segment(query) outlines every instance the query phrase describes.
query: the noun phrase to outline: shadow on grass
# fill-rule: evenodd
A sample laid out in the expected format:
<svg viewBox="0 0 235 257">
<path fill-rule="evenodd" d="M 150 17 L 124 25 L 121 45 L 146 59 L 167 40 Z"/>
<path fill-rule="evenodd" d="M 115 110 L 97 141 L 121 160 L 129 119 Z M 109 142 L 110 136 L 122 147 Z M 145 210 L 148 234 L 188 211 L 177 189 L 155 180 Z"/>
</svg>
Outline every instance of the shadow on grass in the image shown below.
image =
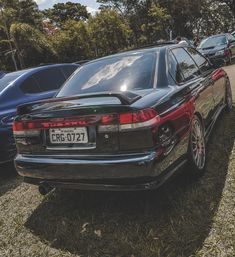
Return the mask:
<svg viewBox="0 0 235 257">
<path fill-rule="evenodd" d="M 222 194 L 228 168 L 230 154 L 233 147 L 235 135 L 235 111 L 220 117 L 209 144 L 208 164 L 206 176 L 194 182 L 187 174 L 189 170 L 185 169 L 158 190 L 147 192 L 118 193 L 102 192 L 87 192 L 69 191 L 65 193 L 58 191 L 48 196 L 40 206 L 35 210 L 26 223 L 27 227 L 44 241 L 48 242 L 52 247 L 68 251 L 79 255 L 103 257 L 108 256 L 122 256 L 130 257 L 130 255 L 147 257 L 168 256 L 193 256 L 201 247 L 210 230 L 214 216 L 217 210 Z"/>
<path fill-rule="evenodd" d="M 4 195 L 4 194 L 10 190 L 14 189 L 20 185 L 22 181 L 17 174 L 13 162 L 9 163 L 3 164 L 0 165 L 0 196 Z"/>
</svg>

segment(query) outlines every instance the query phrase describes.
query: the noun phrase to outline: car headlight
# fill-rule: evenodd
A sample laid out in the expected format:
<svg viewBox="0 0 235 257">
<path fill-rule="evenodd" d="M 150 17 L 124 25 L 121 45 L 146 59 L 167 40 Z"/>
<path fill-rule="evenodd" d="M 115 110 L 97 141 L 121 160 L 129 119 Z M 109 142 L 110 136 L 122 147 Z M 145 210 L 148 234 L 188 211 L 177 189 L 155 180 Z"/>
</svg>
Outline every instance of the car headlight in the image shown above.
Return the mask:
<svg viewBox="0 0 235 257">
<path fill-rule="evenodd" d="M 215 56 L 220 56 L 224 55 L 225 50 L 224 52 L 224 50 L 219 50 L 221 51 L 217 51 L 215 54 Z"/>
</svg>

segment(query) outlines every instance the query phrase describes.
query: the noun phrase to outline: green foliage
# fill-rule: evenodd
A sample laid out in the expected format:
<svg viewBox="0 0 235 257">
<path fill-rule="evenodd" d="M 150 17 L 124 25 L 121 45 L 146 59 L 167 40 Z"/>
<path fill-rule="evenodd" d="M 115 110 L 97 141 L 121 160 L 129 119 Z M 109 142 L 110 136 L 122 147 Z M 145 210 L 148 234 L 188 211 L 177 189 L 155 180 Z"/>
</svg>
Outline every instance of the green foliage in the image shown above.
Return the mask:
<svg viewBox="0 0 235 257">
<path fill-rule="evenodd" d="M 119 0 L 96 0 L 101 4 L 100 11 L 96 15 L 92 16 L 88 13 L 86 7 L 78 3 L 69 2 L 55 4 L 52 8 L 42 11 L 39 10 L 35 0 L 0 0 L 0 69 L 14 70 L 14 57 L 19 68 L 38 65 L 43 62 L 70 62 L 95 58 L 127 49 L 153 43 L 161 39 L 169 40 L 169 31 L 172 30 L 175 37 L 178 35 L 192 38 L 195 34 L 203 36 L 222 32 L 233 31 L 235 27 L 235 0 Z M 47 27 L 41 25 L 48 17 L 51 21 Z"/>
<path fill-rule="evenodd" d="M 84 59 L 90 58 L 91 56 L 91 51 L 89 41 L 90 43 L 90 37 L 87 23 L 85 23 L 81 21 L 77 21 L 69 20 L 64 24 L 63 29 L 58 32 L 52 39 L 52 42 L 55 49 L 61 62 L 72 62 Z"/>
<path fill-rule="evenodd" d="M 159 0 L 160 5 L 167 9 L 172 18 L 171 25 L 171 27 L 174 33 L 174 36 L 181 35 L 181 36 L 192 37 L 193 35 L 194 24 L 196 20 L 200 17 L 201 17 L 202 6 L 202 2 L 207 0 L 166 0 L 168 1 L 163 0 Z"/>
<path fill-rule="evenodd" d="M 22 66 L 31 66 L 36 65 L 40 63 L 50 62 L 51 59 L 55 58 L 56 54 L 54 50 L 45 35 L 41 32 L 28 24 L 24 23 L 13 23 L 10 29 L 10 33 L 15 45 L 18 55 L 19 60 Z"/>
<path fill-rule="evenodd" d="M 201 12 L 201 16 L 195 23 L 195 30 L 197 30 L 199 34 L 210 35 L 226 31 L 233 31 L 235 30 L 234 25 L 234 17 L 232 11 L 229 7 L 229 6 L 225 4 L 220 1 L 208 0 L 207 0 L 202 3 L 203 4 Z"/>
<path fill-rule="evenodd" d="M 109 9 L 104 9 L 99 13 L 95 16 L 90 18 L 88 22 L 88 26 L 92 45 L 96 56 L 102 56 L 107 54 L 114 53 L 128 46 L 128 40 L 130 33 L 130 29 L 127 22 L 123 19 L 121 17 L 118 13 L 113 10 Z"/>
<path fill-rule="evenodd" d="M 70 20 L 80 21 L 81 20 L 85 20 L 89 18 L 89 14 L 87 11 L 86 6 L 79 4 L 81 3 L 76 3 L 68 2 L 66 3 L 59 3 L 54 5 L 53 8 L 48 9 L 44 11 L 43 12 L 44 16 L 51 19 L 59 25 L 61 25 L 67 21 Z"/>
<path fill-rule="evenodd" d="M 158 4 L 152 4 L 147 12 L 147 21 L 141 25 L 142 35 L 142 40 L 147 43 L 151 43 L 155 41 L 155 42 L 161 38 L 167 38 L 167 34 L 165 30 L 169 25 L 170 19 L 171 21 L 171 16 L 168 14 L 166 9 L 162 7 Z"/>
<path fill-rule="evenodd" d="M 9 28 L 12 23 L 17 21 L 18 22 L 26 23 L 31 25 L 38 26 L 41 24 L 41 18 L 42 16 L 35 1 L 33 0 L 9 0 L 11 1 L 4 0 L 0 0 L 0 5 L 3 9 L 4 16 Z M 1 23 L 1 18 L 0 21 Z"/>
<path fill-rule="evenodd" d="M 33 0 L 22 0 L 24 1 L 19 1 L 19 3 L 17 5 L 17 16 L 18 16 L 16 20 L 19 22 L 25 23 L 36 26 L 40 26 L 41 24 L 41 19 L 42 15 L 39 11 L 38 7 L 35 1 Z"/>
</svg>

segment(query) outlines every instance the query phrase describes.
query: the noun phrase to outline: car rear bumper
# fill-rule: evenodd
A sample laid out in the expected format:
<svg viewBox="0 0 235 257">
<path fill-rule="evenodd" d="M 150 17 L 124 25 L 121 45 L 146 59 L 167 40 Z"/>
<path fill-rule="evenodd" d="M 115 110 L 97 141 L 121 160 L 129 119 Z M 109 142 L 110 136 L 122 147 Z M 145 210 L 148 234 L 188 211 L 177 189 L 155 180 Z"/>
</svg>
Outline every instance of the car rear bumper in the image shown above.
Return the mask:
<svg viewBox="0 0 235 257">
<path fill-rule="evenodd" d="M 64 156 L 28 156 L 18 155 L 15 160 L 15 162 L 19 175 L 26 177 L 32 177 L 40 179 L 58 179 L 62 180 L 81 179 L 112 179 L 138 177 L 150 176 L 156 159 L 156 152 L 150 152 L 150 153 L 134 155 L 105 156 L 93 156 L 92 158 L 84 156 L 70 156 L 72 157 Z"/>
<path fill-rule="evenodd" d="M 61 180 L 47 179 L 43 180 L 35 178 L 24 177 L 24 182 L 31 184 L 37 185 L 41 185 L 53 188 L 77 189 L 82 190 L 106 191 L 139 191 L 155 189 L 159 187 L 186 163 L 186 158 L 181 158 L 173 165 L 166 170 L 160 175 L 156 177 L 129 178 L 129 179 L 113 179 L 83 180 Z"/>
<path fill-rule="evenodd" d="M 67 156 L 58 155 L 54 156 L 47 156 L 17 155 L 15 162 L 16 169 L 20 175 L 24 177 L 26 182 L 34 184 L 46 183 L 53 187 L 61 187 L 82 189 L 91 190 L 144 190 L 158 187 L 183 164 L 185 163 L 188 144 L 188 139 L 186 136 L 185 139 L 180 141 L 167 156 L 159 158 L 155 151 L 151 151 L 143 153 L 101 156 L 94 155 L 84 156 L 71 155 Z"/>
</svg>

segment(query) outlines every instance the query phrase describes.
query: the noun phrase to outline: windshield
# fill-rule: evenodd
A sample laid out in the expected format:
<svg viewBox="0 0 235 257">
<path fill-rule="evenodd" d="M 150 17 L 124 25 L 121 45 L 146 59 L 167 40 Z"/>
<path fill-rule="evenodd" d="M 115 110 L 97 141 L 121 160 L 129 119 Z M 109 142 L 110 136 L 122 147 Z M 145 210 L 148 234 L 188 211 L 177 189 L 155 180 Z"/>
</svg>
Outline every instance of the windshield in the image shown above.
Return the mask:
<svg viewBox="0 0 235 257">
<path fill-rule="evenodd" d="M 147 89 L 153 87 L 153 82 L 155 71 L 156 61 L 157 55 L 156 51 L 146 53 L 125 55 L 112 57 L 99 60 L 87 64 L 82 67 L 69 79 L 61 90 L 56 97 L 70 96 L 78 94 L 86 93 L 90 93 L 110 91 L 127 91 L 141 89 Z"/>
<path fill-rule="evenodd" d="M 217 36 L 219 37 L 214 37 L 208 38 L 202 41 L 199 47 L 200 48 L 214 48 L 216 46 L 224 45 L 228 42 L 227 41 L 225 36 Z"/>
<path fill-rule="evenodd" d="M 6 88 L 10 83 L 16 79 L 25 72 L 21 71 L 18 71 L 20 72 L 15 72 L 9 73 L 0 78 L 0 92 Z"/>
</svg>

